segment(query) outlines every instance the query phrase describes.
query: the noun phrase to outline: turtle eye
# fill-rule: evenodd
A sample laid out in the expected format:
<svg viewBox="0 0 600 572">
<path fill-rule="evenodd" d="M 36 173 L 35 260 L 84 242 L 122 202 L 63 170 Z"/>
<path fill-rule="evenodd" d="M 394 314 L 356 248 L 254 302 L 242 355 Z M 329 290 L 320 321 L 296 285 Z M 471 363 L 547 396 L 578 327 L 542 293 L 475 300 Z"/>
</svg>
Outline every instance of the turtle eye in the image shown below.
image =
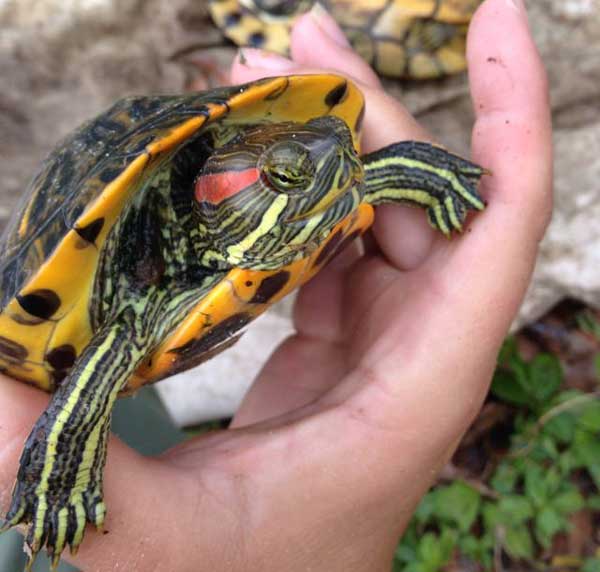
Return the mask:
<svg viewBox="0 0 600 572">
<path fill-rule="evenodd" d="M 285 193 L 303 191 L 309 188 L 314 180 L 315 172 L 315 167 L 309 156 L 308 150 L 303 146 L 295 142 L 277 143 L 266 151 L 262 158 L 261 163 L 263 179 L 268 186 L 274 190 Z"/>
<path fill-rule="evenodd" d="M 310 184 L 310 180 L 306 175 L 298 169 L 292 168 L 287 168 L 279 166 L 272 166 L 274 167 L 264 169 L 266 176 L 273 187 L 286 191 L 295 190 L 302 190 L 307 188 Z"/>
</svg>

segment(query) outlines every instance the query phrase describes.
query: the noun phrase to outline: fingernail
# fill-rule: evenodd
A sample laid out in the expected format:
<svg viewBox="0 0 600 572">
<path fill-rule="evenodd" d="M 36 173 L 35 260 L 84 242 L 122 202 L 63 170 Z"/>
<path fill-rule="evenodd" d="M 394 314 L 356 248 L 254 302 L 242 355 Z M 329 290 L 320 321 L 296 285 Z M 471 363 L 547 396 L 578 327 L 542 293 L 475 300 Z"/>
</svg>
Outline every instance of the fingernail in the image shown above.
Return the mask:
<svg viewBox="0 0 600 572">
<path fill-rule="evenodd" d="M 244 48 L 238 50 L 237 59 L 241 65 L 250 68 L 260 68 L 275 71 L 287 71 L 295 68 L 297 66 L 292 61 L 280 55 L 275 53 L 253 48 Z"/>
<path fill-rule="evenodd" d="M 309 12 L 309 15 L 313 21 L 324 34 L 341 47 L 348 48 L 350 44 L 346 36 L 335 20 L 319 2 L 316 2 Z"/>
</svg>

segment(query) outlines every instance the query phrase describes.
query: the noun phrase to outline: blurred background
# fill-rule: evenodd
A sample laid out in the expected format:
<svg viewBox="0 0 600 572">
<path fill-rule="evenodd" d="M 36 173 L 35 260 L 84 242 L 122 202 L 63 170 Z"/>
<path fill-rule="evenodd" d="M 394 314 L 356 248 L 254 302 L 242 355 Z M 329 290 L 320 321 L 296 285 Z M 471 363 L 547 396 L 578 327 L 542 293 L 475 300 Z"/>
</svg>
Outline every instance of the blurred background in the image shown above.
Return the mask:
<svg viewBox="0 0 600 572">
<path fill-rule="evenodd" d="M 554 125 L 556 211 L 541 248 L 533 283 L 501 357 L 492 395 L 436 489 L 425 499 L 397 553 L 396 569 L 430 572 L 438 570 L 571 570 L 600 571 L 600 411 L 597 405 L 600 340 L 597 309 L 600 303 L 600 0 L 527 0 L 531 28 L 549 72 Z M 191 0 L 0 0 L 0 228 L 4 225 L 42 158 L 72 129 L 125 95 L 203 90 L 227 82 L 229 66 L 236 50 L 213 24 L 205 1 Z M 148 422 L 130 430 L 118 421 L 117 431 L 151 454 L 183 437 L 180 426 L 193 434 L 207 420 L 228 418 L 271 349 L 293 330 L 289 319 L 291 303 L 288 299 L 254 324 L 240 343 L 205 366 L 157 385 L 162 402 L 150 390 L 119 407 L 132 407 L 141 420 L 149 410 Z M 385 85 L 441 142 L 457 152 L 468 155 L 472 114 L 466 73 L 433 81 L 407 82 L 385 79 Z M 6 556 L 0 555 L 0 570 L 18 570 L 20 540 L 8 535 L 0 537 Z"/>
</svg>

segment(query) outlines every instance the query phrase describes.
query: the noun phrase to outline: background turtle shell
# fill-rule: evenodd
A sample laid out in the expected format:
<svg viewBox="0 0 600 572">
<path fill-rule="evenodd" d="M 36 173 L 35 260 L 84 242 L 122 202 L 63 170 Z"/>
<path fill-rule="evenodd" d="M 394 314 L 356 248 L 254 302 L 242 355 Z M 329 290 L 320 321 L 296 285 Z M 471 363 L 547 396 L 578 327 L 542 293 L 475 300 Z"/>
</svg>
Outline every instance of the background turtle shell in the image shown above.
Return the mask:
<svg viewBox="0 0 600 572">
<path fill-rule="evenodd" d="M 245 85 L 214 90 L 204 93 L 174 96 L 135 97 L 122 100 L 67 138 L 49 157 L 27 191 L 22 203 L 0 239 L 0 365 L 8 374 L 52 391 L 93 335 L 88 309 L 100 250 L 111 228 L 135 192 L 151 179 L 153 173 L 184 146 L 194 140 L 210 122 L 221 121 L 234 126 L 279 121 L 305 121 L 328 113 L 342 118 L 351 128 L 357 146 L 364 105 L 362 96 L 356 87 L 345 79 L 330 75 L 271 78 Z M 256 315 L 319 269 L 308 272 L 307 260 L 285 270 L 286 281 L 282 284 L 282 277 L 265 282 L 273 273 L 255 273 L 234 269 L 226 278 L 221 291 L 217 286 L 208 306 L 202 300 L 204 316 L 211 316 L 209 328 L 206 322 L 186 320 L 142 366 L 128 388 L 134 387 L 193 365 Z M 365 211 L 358 219 L 342 224 L 343 232 L 338 239 L 369 223 L 371 214 Z M 245 295 L 225 303 L 227 284 L 237 286 L 240 280 L 245 284 Z M 243 306 L 254 298 L 253 306 L 242 314 Z M 229 327 L 214 331 L 226 319 Z M 206 338 L 204 346 L 197 339 Z"/>
<path fill-rule="evenodd" d="M 462 71 L 466 66 L 465 56 L 467 24 L 481 0 L 319 0 L 322 4 L 340 24 L 356 51 L 382 75 L 420 79 L 437 77 Z M 290 30 L 296 18 L 311 8 L 316 0 L 279 1 L 279 13 L 261 7 L 258 0 L 210 0 L 209 6 L 214 21 L 227 37 L 238 45 L 261 48 L 285 54 L 289 51 Z"/>
</svg>

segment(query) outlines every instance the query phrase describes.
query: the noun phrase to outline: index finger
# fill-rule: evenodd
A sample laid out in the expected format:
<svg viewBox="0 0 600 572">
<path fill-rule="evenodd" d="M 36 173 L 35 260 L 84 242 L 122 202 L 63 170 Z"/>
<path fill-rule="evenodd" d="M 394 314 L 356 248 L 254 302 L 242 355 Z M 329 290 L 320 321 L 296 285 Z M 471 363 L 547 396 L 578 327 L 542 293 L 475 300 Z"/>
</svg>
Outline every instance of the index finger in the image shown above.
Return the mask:
<svg viewBox="0 0 600 572">
<path fill-rule="evenodd" d="M 434 266 L 442 264 L 447 269 L 443 274 L 459 288 L 455 302 L 464 306 L 465 316 L 480 308 L 502 308 L 503 311 L 492 312 L 485 322 L 486 328 L 492 327 L 498 344 L 505 334 L 522 300 L 532 272 L 539 244 L 550 218 L 552 206 L 552 144 L 550 111 L 547 80 L 544 67 L 529 30 L 526 12 L 522 0 L 486 0 L 473 17 L 468 42 L 469 75 L 476 118 L 472 141 L 474 160 L 491 171 L 492 175 L 483 178 L 482 187 L 489 203 L 486 211 L 475 218 L 470 226 L 470 233 L 451 245 L 443 245 L 430 262 Z M 455 280 L 457 276 L 469 276 L 469 289 Z M 510 41 L 505 37 L 510 29 Z"/>
</svg>

